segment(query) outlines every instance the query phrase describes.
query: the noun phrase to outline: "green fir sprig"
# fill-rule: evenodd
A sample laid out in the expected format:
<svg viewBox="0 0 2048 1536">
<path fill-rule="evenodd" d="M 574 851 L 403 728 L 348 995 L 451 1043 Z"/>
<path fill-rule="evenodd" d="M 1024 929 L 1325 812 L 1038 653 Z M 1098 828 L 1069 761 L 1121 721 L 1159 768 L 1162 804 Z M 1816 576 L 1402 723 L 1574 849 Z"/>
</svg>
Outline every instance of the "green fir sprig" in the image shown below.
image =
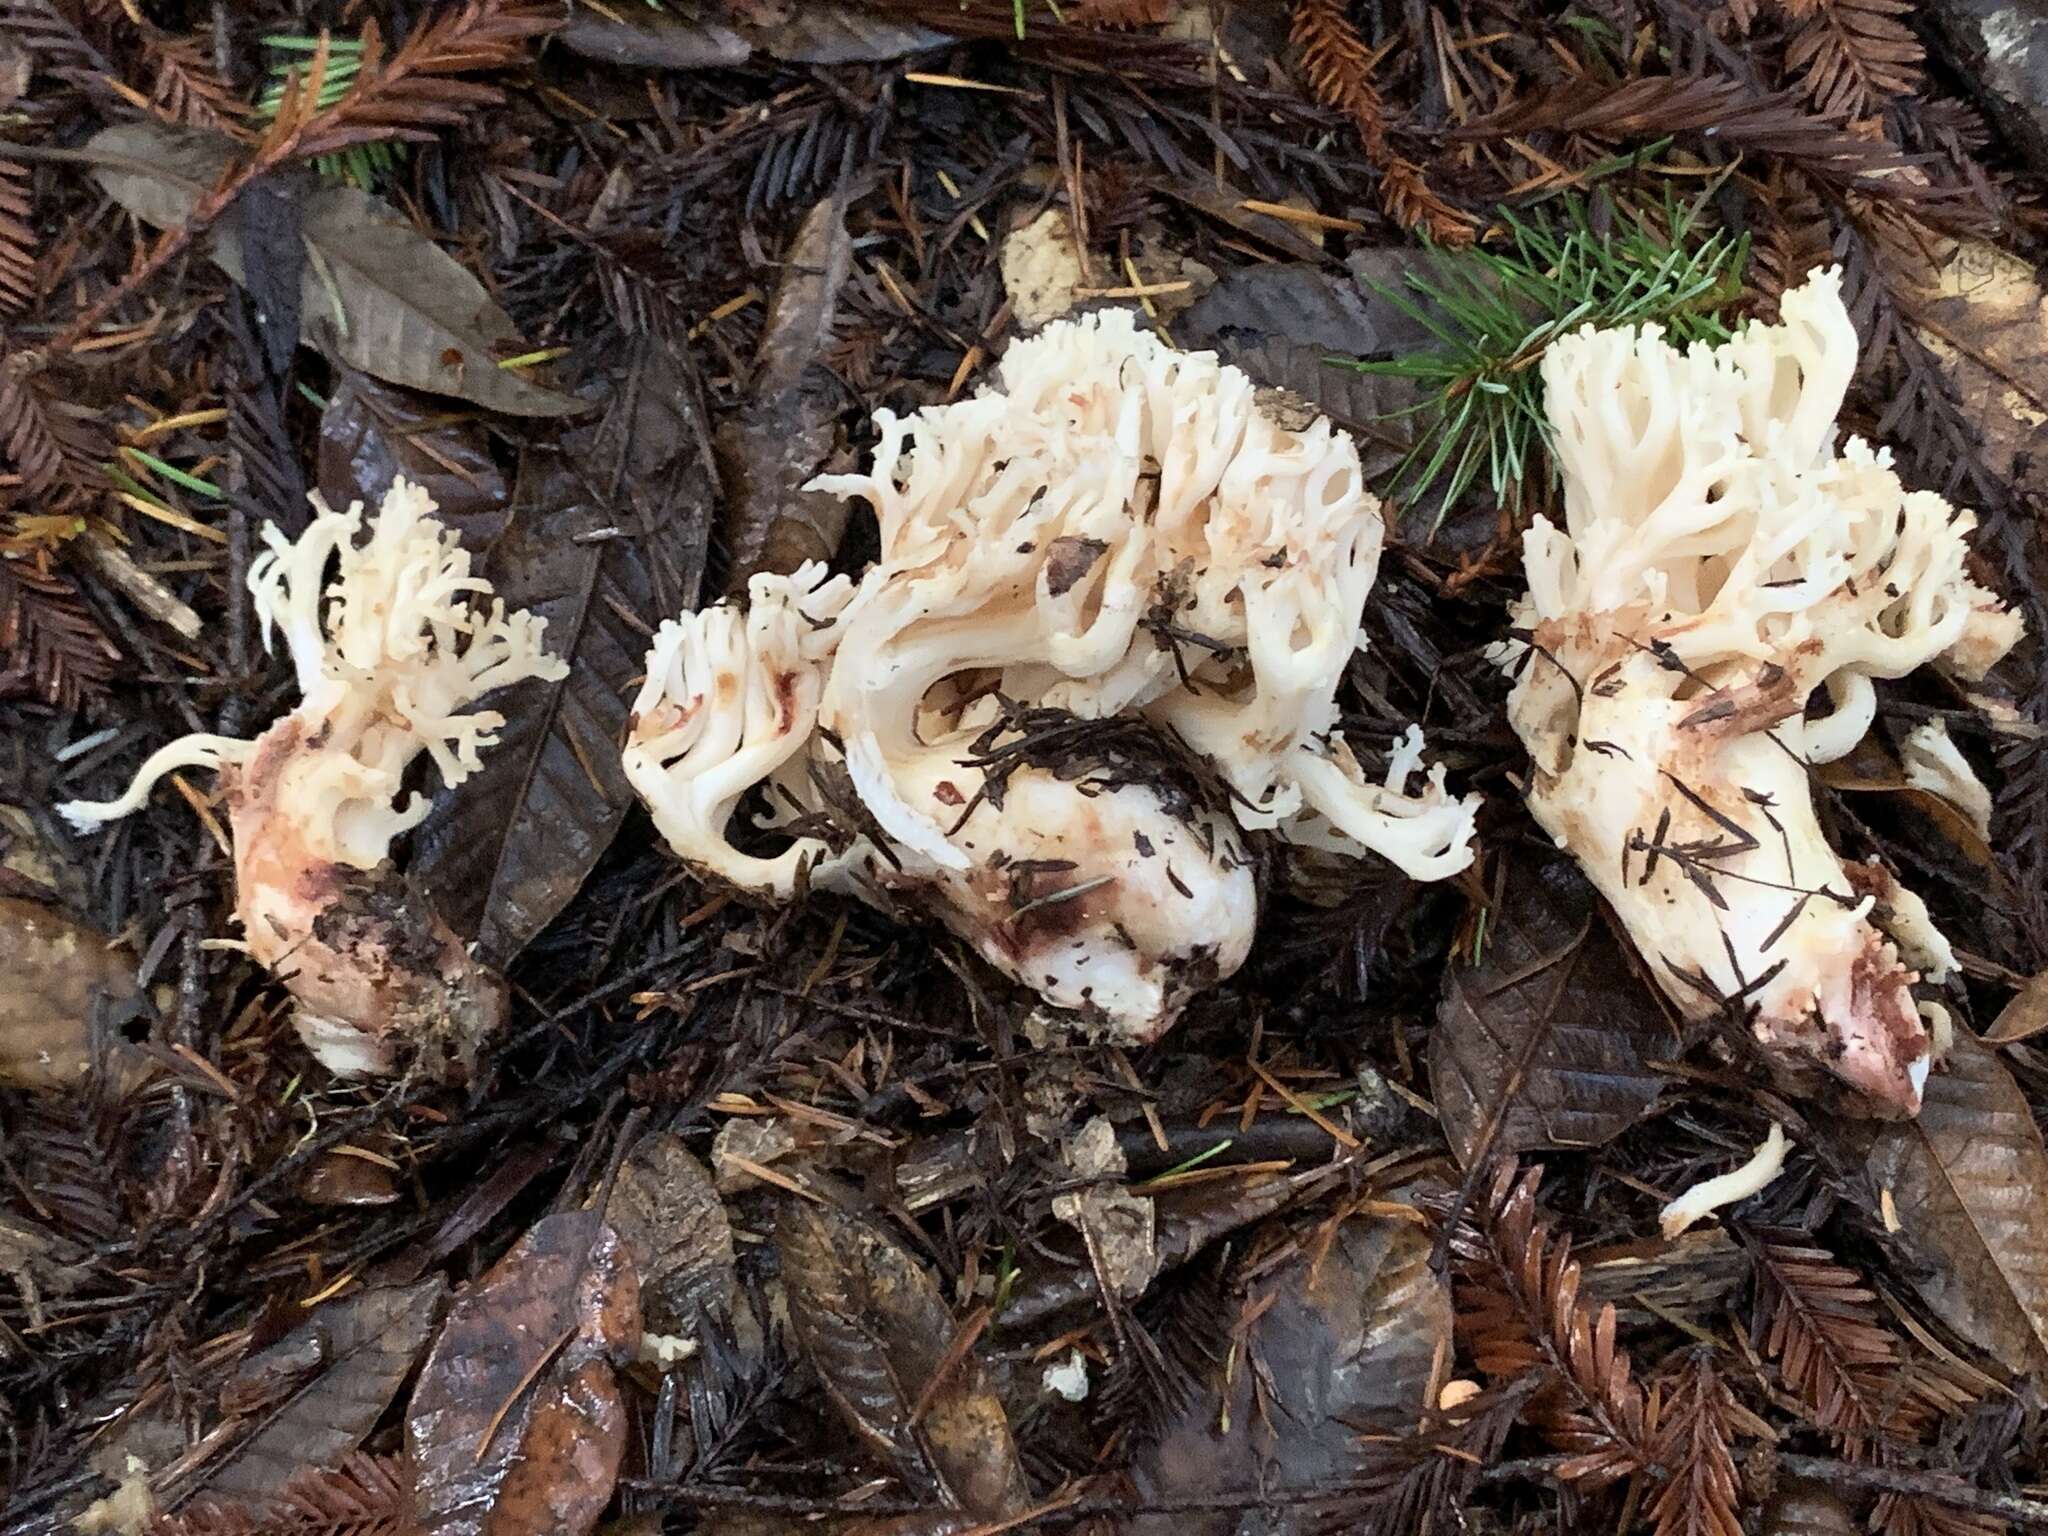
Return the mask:
<svg viewBox="0 0 2048 1536">
<path fill-rule="evenodd" d="M 323 40 L 318 35 L 272 34 L 262 40 L 273 56 L 269 78 L 255 110 L 265 124 L 275 118 L 292 75 L 302 74 Z M 355 146 L 338 153 L 316 157 L 315 166 L 323 174 L 342 179 L 364 190 L 371 190 L 378 176 L 400 164 L 406 148 L 403 143 L 379 141 Z M 362 67 L 366 50 L 363 40 L 328 37 L 326 66 L 321 78 L 317 106 L 323 112 L 337 104 L 352 87 Z"/>
<path fill-rule="evenodd" d="M 1498 501 L 1518 503 L 1546 437 L 1541 360 L 1550 343 L 1588 324 L 1604 328 L 1657 322 L 1677 344 L 1727 339 L 1721 315 L 1740 295 L 1748 237 L 1704 227 L 1705 196 L 1686 203 L 1671 199 L 1645 214 L 1625 213 L 1604 197 L 1592 204 L 1578 197 L 1558 198 L 1540 217 L 1502 209 L 1503 245 L 1451 251 L 1433 247 L 1400 287 L 1369 281 L 1376 293 L 1424 327 L 1439 344 L 1430 351 L 1384 360 L 1329 359 L 1333 364 L 1414 383 L 1422 397 L 1395 415 L 1416 419 L 1416 434 L 1389 487 L 1402 504 L 1414 506 L 1431 496 L 1445 510 L 1481 481 Z"/>
</svg>

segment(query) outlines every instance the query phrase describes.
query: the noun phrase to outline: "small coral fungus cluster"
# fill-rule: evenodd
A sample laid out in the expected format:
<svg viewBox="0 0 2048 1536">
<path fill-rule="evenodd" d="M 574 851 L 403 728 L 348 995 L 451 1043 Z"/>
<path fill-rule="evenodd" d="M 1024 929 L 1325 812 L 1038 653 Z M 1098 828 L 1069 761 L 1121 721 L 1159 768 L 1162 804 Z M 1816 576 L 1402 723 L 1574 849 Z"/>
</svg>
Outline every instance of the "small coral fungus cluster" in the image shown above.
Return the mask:
<svg viewBox="0 0 2048 1536">
<path fill-rule="evenodd" d="M 1242 964 L 1256 919 L 1250 833 L 1357 856 L 1374 850 L 1420 880 L 1445 877 L 1468 864 L 1476 801 L 1450 798 L 1412 729 L 1376 780 L 1337 732 L 1336 696 L 1375 576 L 1384 528 L 1350 440 L 1323 419 L 1293 431 L 1263 405 L 1248 377 L 1208 355 L 1176 352 L 1115 311 L 1054 325 L 1006 352 L 997 386 L 968 401 L 877 420 L 881 439 L 869 474 L 823 477 L 815 487 L 869 502 L 880 524 L 880 558 L 855 582 L 815 567 L 753 579 L 745 608 L 724 604 L 665 625 L 656 641 L 625 754 L 626 771 L 673 849 L 700 871 L 767 900 L 788 900 L 807 884 L 922 906 L 1046 999 L 1147 1039 L 1167 1027 L 1191 993 Z M 761 784 L 783 847 L 771 856 L 741 851 L 731 824 L 742 795 Z"/>
<path fill-rule="evenodd" d="M 267 645 L 281 634 L 297 673 L 300 705 L 253 741 L 201 734 L 182 738 L 153 754 L 120 800 L 59 807 L 78 828 L 96 825 L 136 810 L 162 775 L 187 766 L 217 770 L 230 808 L 240 917 L 250 955 L 279 973 L 296 1000 L 298 1031 L 323 1062 L 338 1072 L 385 1072 L 410 1055 L 430 1070 L 460 1075 L 504 1012 L 504 983 L 475 962 L 459 939 L 410 891 L 387 859 L 394 839 L 424 819 L 429 801 L 418 792 L 398 806 L 407 769 L 422 753 L 431 757 L 445 784 L 459 784 L 474 771 L 504 717 L 469 707 L 490 692 L 523 679 L 564 676 L 565 666 L 542 651 L 543 620 L 474 601 L 490 592 L 453 534 L 431 517 L 433 502 L 420 487 L 401 481 L 391 487 L 363 543 L 361 506 L 337 513 L 315 502 L 317 516 L 296 543 L 266 527 L 267 550 L 251 565 L 249 584 Z"/>
<path fill-rule="evenodd" d="M 1510 717 L 1534 759 L 1528 802 L 1540 823 L 1576 856 L 1618 913 L 1667 994 L 1696 1018 L 1735 1008 L 1779 1059 L 1809 1058 L 1828 1067 L 1882 1113 L 1915 1113 L 1930 1064 L 1930 1041 L 1911 984 L 1943 978 L 1954 958 L 1919 900 L 1880 865 L 1845 862 L 1818 824 L 1807 772 L 1853 748 L 1875 714 L 1874 683 L 1932 663 L 1977 680 L 2015 644 L 2021 625 L 1966 570 L 1971 517 L 1934 493 L 1907 491 L 1884 452 L 1854 438 L 1838 448 L 1835 421 L 1856 364 L 1857 341 L 1833 271 L 1786 295 L 1781 324 L 1751 326 L 1720 347 L 1675 351 L 1655 327 L 1580 334 L 1551 346 L 1543 364 L 1554 451 L 1563 478 L 1564 527 L 1539 517 L 1524 542 L 1528 588 L 1502 659 L 1517 670 Z M 1976 783 L 1951 746 L 1941 766 Z"/>
</svg>

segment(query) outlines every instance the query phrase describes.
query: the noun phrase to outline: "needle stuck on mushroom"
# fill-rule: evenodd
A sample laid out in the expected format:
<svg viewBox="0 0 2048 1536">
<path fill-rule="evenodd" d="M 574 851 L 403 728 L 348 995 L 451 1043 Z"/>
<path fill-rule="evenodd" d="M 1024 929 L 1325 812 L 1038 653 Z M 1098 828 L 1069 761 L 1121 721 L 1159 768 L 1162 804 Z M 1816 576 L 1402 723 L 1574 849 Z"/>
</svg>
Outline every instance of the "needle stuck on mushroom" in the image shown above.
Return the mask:
<svg viewBox="0 0 2048 1536">
<path fill-rule="evenodd" d="M 408 888 L 388 861 L 393 840 L 425 819 L 430 802 L 417 792 L 398 805 L 407 768 L 424 752 L 451 788 L 476 771 L 504 716 L 469 707 L 495 690 L 529 678 L 562 678 L 567 666 L 542 650 L 543 619 L 478 601 L 491 593 L 454 534 L 433 518 L 434 504 L 424 489 L 400 479 L 389 489 L 363 541 L 361 504 L 335 513 L 314 496 L 315 518 L 295 542 L 266 526 L 266 551 L 251 563 L 248 582 L 267 649 L 282 634 L 297 673 L 301 704 L 253 741 L 199 733 L 171 743 L 150 756 L 120 799 L 58 807 L 81 831 L 127 815 L 144 804 L 155 781 L 180 767 L 216 770 L 230 807 L 239 912 L 251 956 L 276 971 L 296 1000 L 298 1032 L 323 1063 L 340 1073 L 386 1073 L 410 1056 L 429 1071 L 463 1073 L 504 1012 L 504 986 Z"/>
<path fill-rule="evenodd" d="M 1563 481 L 1565 527 L 1538 516 L 1524 542 L 1528 591 L 1500 659 L 1518 674 L 1509 713 L 1534 762 L 1528 801 L 1539 822 L 1576 857 L 1617 911 L 1666 992 L 1695 1018 L 1733 1008 L 1769 1050 L 1822 1063 L 1885 1114 L 1916 1113 L 1929 1065 L 1927 1034 L 1909 988 L 1921 975 L 1940 981 L 1954 958 L 1920 902 L 1879 865 L 1846 864 L 1823 837 L 1807 778 L 1809 767 L 1848 753 L 1875 715 L 1874 683 L 1936 661 L 1967 680 L 1979 678 L 2016 643 L 2022 624 L 1965 571 L 1974 515 L 1902 485 L 1886 451 L 1852 438 L 1837 452 L 1835 420 L 1856 363 L 1857 340 L 1832 270 L 1785 294 L 1780 324 L 1753 324 L 1719 347 L 1676 351 L 1655 326 L 1579 333 L 1550 346 L 1543 363 L 1549 422 Z"/>
<path fill-rule="evenodd" d="M 626 771 L 676 853 L 701 871 L 768 900 L 789 901 L 804 884 L 919 902 L 998 966 L 1048 999 L 1146 1039 L 1167 1027 L 1190 995 L 1243 963 L 1257 912 L 1248 832 L 1360 856 L 1374 850 L 1417 879 L 1442 879 L 1468 864 L 1476 799 L 1452 799 L 1412 727 L 1375 780 L 1338 733 L 1336 696 L 1375 576 L 1384 528 L 1350 439 L 1319 417 L 1298 431 L 1277 422 L 1245 375 L 1204 353 L 1177 353 L 1115 310 L 1051 326 L 1005 353 L 996 389 L 906 418 L 878 412 L 879 444 L 869 473 L 821 477 L 814 487 L 869 502 L 880 524 L 880 559 L 854 584 L 815 568 L 753 579 L 745 612 L 726 604 L 675 620 L 657 637 L 625 753 Z M 741 852 L 729 826 L 741 795 L 761 783 L 784 846 L 770 856 Z"/>
</svg>

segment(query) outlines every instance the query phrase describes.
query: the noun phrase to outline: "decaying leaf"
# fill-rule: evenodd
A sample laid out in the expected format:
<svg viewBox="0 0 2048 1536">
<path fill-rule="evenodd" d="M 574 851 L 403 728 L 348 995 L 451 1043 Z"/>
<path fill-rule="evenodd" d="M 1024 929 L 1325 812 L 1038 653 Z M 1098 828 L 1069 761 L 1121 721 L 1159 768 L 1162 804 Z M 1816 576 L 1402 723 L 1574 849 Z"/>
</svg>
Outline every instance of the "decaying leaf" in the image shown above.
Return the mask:
<svg viewBox="0 0 2048 1536">
<path fill-rule="evenodd" d="M 657 1131 L 642 1138 L 620 1166 L 604 1210 L 605 1218 L 631 1253 L 640 1278 L 644 1322 L 649 1333 L 686 1336 L 695 1333 L 703 1316 L 720 1316 L 732 1306 L 736 1291 L 734 1239 L 726 1211 L 708 1171 L 677 1135 Z"/>
<path fill-rule="evenodd" d="M 1383 487 L 1392 481 L 1415 439 L 1409 412 L 1421 398 L 1413 382 L 1342 366 L 1346 359 L 1378 360 L 1431 345 L 1426 327 L 1385 300 L 1369 283 L 1398 287 L 1407 252 L 1374 248 L 1353 255 L 1344 274 L 1318 263 L 1280 263 L 1250 266 L 1226 275 L 1177 322 L 1174 334 L 1187 345 L 1208 347 L 1261 383 L 1297 394 L 1355 437 L 1367 483 Z"/>
<path fill-rule="evenodd" d="M 444 795 L 415 836 L 412 875 L 459 934 L 476 935 L 480 955 L 495 965 L 507 964 L 569 901 L 611 844 L 635 799 L 617 759 L 632 690 L 654 629 L 698 601 L 716 489 L 697 381 L 686 357 L 651 335 L 635 341 L 612 382 L 602 420 L 568 433 L 558 451 L 531 448 L 522 461 L 510 527 L 485 552 L 482 569 L 505 602 L 546 619 L 549 649 L 570 663 L 560 681 L 530 684 L 482 768 L 454 795 Z"/>
<path fill-rule="evenodd" d="M 1867 1170 L 1878 1189 L 1889 1191 L 1901 1232 L 1920 1268 L 1910 1275 L 1925 1304 L 1951 1327 L 2017 1374 L 2048 1368 L 2048 1150 L 2023 1093 L 1995 1052 L 1960 1028 L 1949 1059 L 1928 1080 L 1919 1117 L 1881 1127 L 1867 1157 Z"/>
<path fill-rule="evenodd" d="M 1981 430 L 1980 450 L 1987 465 L 2001 477 L 2018 477 L 2016 488 L 2039 492 L 2048 485 L 2048 354 L 2048 293 L 2031 263 L 1983 241 L 1959 241 L 1936 270 L 1917 317 L 1922 339 L 1939 363 L 1965 417 Z"/>
<path fill-rule="evenodd" d="M 1883 795 L 1885 805 L 1898 817 L 1903 834 L 1926 855 L 1947 850 L 1955 867 L 1995 882 L 1993 889 L 2003 899 L 2011 887 L 1990 847 L 1964 811 L 1927 788 L 1911 783 L 1895 752 L 1873 736 L 1866 736 L 1849 754 L 1814 770 L 1827 787 L 1849 794 Z"/>
<path fill-rule="evenodd" d="M 79 1087 L 91 1075 L 96 1049 L 108 1059 L 128 1056 L 120 1026 L 135 1021 L 147 1022 L 147 1002 L 136 985 L 136 959 L 105 936 L 51 908 L 25 899 L 0 898 L 0 1085 L 53 1091 Z"/>
<path fill-rule="evenodd" d="M 831 0 L 739 5 L 711 2 L 684 16 L 673 10 L 617 9 L 578 5 L 558 37 L 563 45 L 588 57 L 612 63 L 678 69 L 728 67 L 745 63 L 756 50 L 790 63 L 835 64 L 884 61 L 949 42 L 948 36 L 923 27 L 892 21 Z"/>
<path fill-rule="evenodd" d="M 1305 1490 L 1355 1477 L 1363 1464 L 1362 1436 L 1406 1433 L 1414 1429 L 1439 1352 L 1447 1349 L 1452 1322 L 1449 1289 L 1430 1264 L 1431 1239 L 1413 1222 L 1356 1214 L 1335 1227 L 1307 1230 L 1294 1257 L 1275 1269 L 1261 1267 L 1232 1290 L 1238 1311 L 1216 1321 L 1236 1345 L 1218 1356 L 1210 1379 L 1172 1414 L 1161 1437 L 1138 1456 L 1132 1472 L 1140 1498 L 1184 1498 L 1227 1489 Z M 1154 1516 L 1133 1522 L 1134 1536 L 1206 1536 L 1235 1529 L 1234 1514 Z M 1319 1529 L 1313 1511 L 1280 1509 L 1266 1528 L 1278 1532 Z"/>
<path fill-rule="evenodd" d="M 374 1427 L 413 1368 L 432 1331 L 447 1284 L 437 1276 L 407 1287 L 382 1287 L 358 1291 L 325 1303 L 290 1333 L 243 1362 L 222 1392 L 223 1407 L 254 1421 L 253 1433 L 207 1475 L 202 1488 L 211 1495 L 247 1498 L 281 1493 L 300 1469 L 338 1465 Z"/>
<path fill-rule="evenodd" d="M 591 1529 L 612 1495 L 628 1426 L 613 1367 L 632 1359 L 640 1334 L 638 1282 L 625 1248 L 595 1212 L 575 1211 L 544 1217 L 498 1264 L 458 1297 L 423 1367 L 405 1419 L 405 1443 L 416 1477 L 416 1504 L 423 1536 L 580 1536 Z"/>
<path fill-rule="evenodd" d="M 792 1324 L 825 1391 L 856 1435 L 915 1485 L 981 1521 L 998 1520 L 1028 1507 L 1030 1497 L 1006 1415 L 973 1350 L 956 1351 L 959 1328 L 935 1281 L 913 1257 L 873 1224 L 833 1207 L 792 1198 L 783 1205 L 775 1233 Z"/>
<path fill-rule="evenodd" d="M 390 385 L 357 371 L 347 370 L 331 393 L 321 418 L 316 477 L 318 489 L 331 507 L 341 509 L 358 500 L 368 507 L 378 506 L 393 480 L 401 475 L 426 489 L 435 501 L 437 518 L 457 530 L 468 548 L 482 553 L 505 528 L 512 491 L 493 458 L 482 425 L 473 412 L 448 410 L 446 401 Z"/>
<path fill-rule="evenodd" d="M 1604 919 L 1590 885 L 1567 858 L 1511 865 L 1500 901 L 1487 915 L 1478 964 L 1452 964 L 1430 1053 L 1431 1086 L 1446 1133 L 1461 1161 L 1469 1161 L 1482 1146 L 1503 1153 L 1600 1145 L 1629 1127 L 1655 1102 L 1665 1080 L 1654 1068 L 1677 1055 L 1681 1041 L 1655 996 L 1643 985 Z"/>
<path fill-rule="evenodd" d="M 470 272 L 388 204 L 348 184 L 332 184 L 308 192 L 298 213 L 307 259 L 302 276 L 301 305 L 305 337 L 337 361 L 395 384 L 460 398 L 515 416 L 554 416 L 580 409 L 574 398 L 529 382 L 498 362 L 523 350 L 511 320 Z M 231 141 L 214 134 L 137 120 L 100 131 L 86 149 L 104 161 L 93 174 L 114 199 L 139 218 L 160 228 L 181 225 L 232 158 Z M 207 239 L 211 258 L 236 281 L 246 283 L 245 223 L 239 207 L 215 223 Z"/>
<path fill-rule="evenodd" d="M 781 275 L 771 300 L 746 407 L 717 430 L 718 463 L 730 497 L 721 532 L 730 552 L 728 587 L 737 592 L 755 572 L 790 572 L 806 560 L 830 560 L 847 526 L 848 502 L 801 488 L 822 466 L 836 443 L 835 407 L 812 369 L 830 340 L 840 292 L 850 268 L 852 245 L 846 222 L 846 189 L 842 186 L 806 214 L 782 259 Z"/>
<path fill-rule="evenodd" d="M 2048 971 L 2028 980 L 2007 1004 L 1982 1037 L 1987 1044 L 2003 1045 L 2031 1038 L 2048 1030 Z"/>
</svg>

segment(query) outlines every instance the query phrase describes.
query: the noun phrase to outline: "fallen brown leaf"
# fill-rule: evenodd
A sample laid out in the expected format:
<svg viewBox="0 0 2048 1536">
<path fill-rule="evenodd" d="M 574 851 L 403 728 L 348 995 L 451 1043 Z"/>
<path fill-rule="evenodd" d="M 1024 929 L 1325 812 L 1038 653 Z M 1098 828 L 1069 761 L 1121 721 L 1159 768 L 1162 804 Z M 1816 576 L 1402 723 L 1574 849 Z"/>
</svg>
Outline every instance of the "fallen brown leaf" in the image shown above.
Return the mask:
<svg viewBox="0 0 2048 1536">
<path fill-rule="evenodd" d="M 625 1248 L 595 1212 L 577 1211 L 545 1217 L 494 1267 L 458 1297 L 420 1375 L 405 1421 L 405 1442 L 416 1476 L 416 1500 L 423 1536 L 580 1536 L 591 1529 L 611 1497 L 624 1447 L 627 1419 L 613 1369 L 631 1359 L 640 1335 L 638 1281 Z"/>
<path fill-rule="evenodd" d="M 1956 1331 L 2017 1374 L 2048 1368 L 2048 1149 L 2019 1086 L 1994 1051 L 1960 1028 L 1950 1058 L 1929 1079 L 1919 1117 L 1881 1128 L 1867 1157 L 1867 1170 L 1879 1190 L 1889 1190 L 1903 1237 L 1920 1263 L 1909 1275 L 1926 1305 Z"/>
<path fill-rule="evenodd" d="M 933 1278 L 911 1255 L 874 1225 L 832 1206 L 790 1198 L 783 1202 L 776 1233 L 792 1324 L 827 1394 L 855 1433 L 914 1483 L 979 1520 L 996 1521 L 1027 1508 L 1031 1499 L 1004 1409 L 988 1383 L 976 1352 L 952 1352 L 959 1327 Z"/>
<path fill-rule="evenodd" d="M 1256 1272 L 1230 1292 L 1236 1308 L 1215 1320 L 1222 1332 L 1263 1306 L 1191 1397 L 1168 1415 L 1162 1434 L 1138 1457 L 1132 1473 L 1141 1500 L 1252 1488 L 1302 1490 L 1356 1475 L 1363 1463 L 1362 1435 L 1408 1432 L 1414 1428 L 1438 1354 L 1448 1349 L 1453 1315 L 1448 1286 L 1430 1266 L 1431 1235 L 1418 1225 L 1390 1218 L 1359 1215 L 1334 1230 L 1310 1229 L 1295 1257 L 1270 1272 Z M 1221 1513 L 1143 1518 L 1132 1523 L 1133 1536 L 1208 1536 L 1236 1529 L 1236 1515 Z M 1286 1532 L 1315 1529 L 1319 1515 L 1304 1508 L 1278 1510 L 1267 1530 Z"/>
<path fill-rule="evenodd" d="M 0 898 L 0 1084 L 49 1091 L 79 1087 L 91 1073 L 96 1046 L 118 1054 L 127 1052 L 116 1026 L 138 1016 L 144 1002 L 135 983 L 135 958 L 98 932 L 50 907 L 14 898 Z"/>
<path fill-rule="evenodd" d="M 364 1289 L 323 1304 L 286 1336 L 244 1362 L 223 1392 L 223 1406 L 250 1414 L 257 1426 L 238 1449 L 209 1474 L 203 1486 L 209 1494 L 248 1498 L 279 1493 L 304 1468 L 338 1465 L 370 1432 L 410 1373 L 430 1335 L 447 1283 L 437 1276 L 408 1287 Z"/>
<path fill-rule="evenodd" d="M 1591 887 L 1568 859 L 1549 857 L 1510 866 L 1502 901 L 1487 914 L 1480 961 L 1448 969 L 1438 1026 L 1430 1041 L 1430 1080 L 1441 1121 L 1461 1162 L 1482 1154 L 1600 1145 L 1634 1124 L 1654 1104 L 1666 1081 L 1655 1066 L 1677 1055 L 1681 1041 L 1658 999 L 1641 981 L 1605 921 Z"/>
</svg>

